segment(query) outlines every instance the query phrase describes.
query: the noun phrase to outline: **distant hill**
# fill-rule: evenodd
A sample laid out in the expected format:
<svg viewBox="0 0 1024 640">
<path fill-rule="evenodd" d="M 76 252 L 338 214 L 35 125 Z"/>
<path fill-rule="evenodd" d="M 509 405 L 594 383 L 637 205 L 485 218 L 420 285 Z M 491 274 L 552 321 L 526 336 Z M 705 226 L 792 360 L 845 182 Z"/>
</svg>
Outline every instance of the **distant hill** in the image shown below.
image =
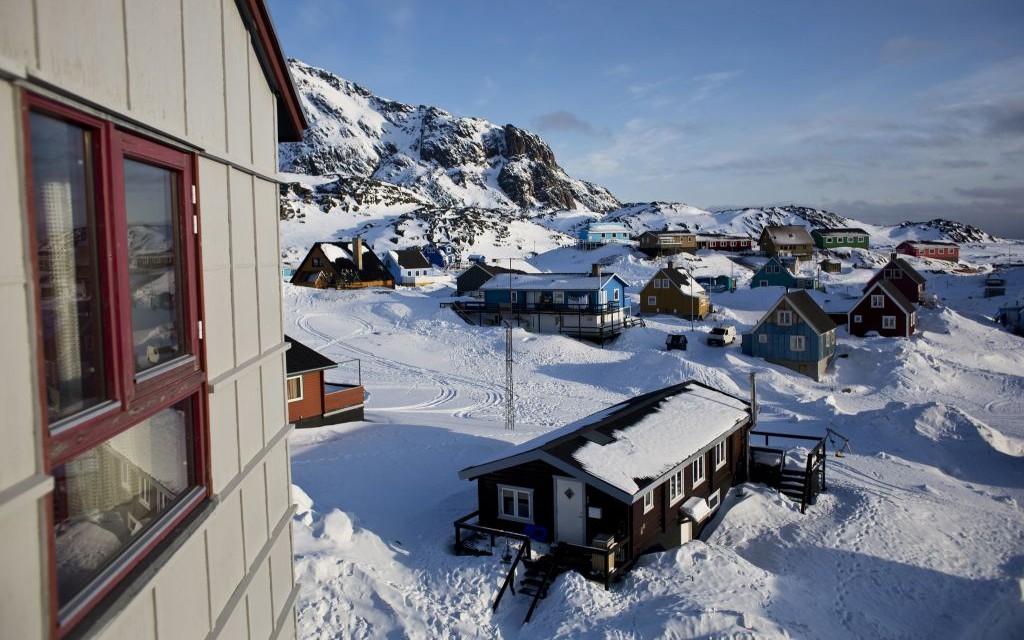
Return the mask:
<svg viewBox="0 0 1024 640">
<path fill-rule="evenodd" d="M 453 244 L 460 252 L 520 254 L 572 244 L 575 231 L 589 221 L 620 221 L 636 234 L 649 230 L 675 229 L 757 236 L 766 224 L 804 224 L 814 227 L 863 227 L 881 245 L 906 239 L 946 239 L 956 242 L 990 242 L 996 239 L 974 226 L 943 220 L 886 227 L 864 224 L 833 212 L 794 205 L 707 211 L 687 204 L 659 202 L 622 204 L 606 188 L 569 176 L 558 164 L 551 149 L 538 135 L 511 125 L 497 125 L 482 119 L 459 117 L 433 106 L 413 106 L 380 97 L 326 70 L 291 59 L 290 67 L 310 123 L 302 142 L 281 144 L 283 244 L 286 252 L 296 253 L 313 242 L 362 234 L 380 250 L 434 242 Z"/>
</svg>

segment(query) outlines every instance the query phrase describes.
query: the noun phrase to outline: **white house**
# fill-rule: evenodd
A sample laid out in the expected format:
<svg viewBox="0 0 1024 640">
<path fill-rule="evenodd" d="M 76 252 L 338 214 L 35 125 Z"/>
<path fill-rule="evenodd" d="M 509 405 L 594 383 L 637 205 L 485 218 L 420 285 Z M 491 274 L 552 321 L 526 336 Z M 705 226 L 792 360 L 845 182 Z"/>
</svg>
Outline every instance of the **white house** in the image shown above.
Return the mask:
<svg viewBox="0 0 1024 640">
<path fill-rule="evenodd" d="M 419 249 L 413 248 L 387 251 L 383 257 L 382 261 L 394 279 L 396 286 L 421 286 L 437 282 L 451 280 L 449 275 L 443 273 L 432 264 Z"/>
<path fill-rule="evenodd" d="M 263 0 L 83 0 L 72 2 L 5 0 L 0 21 L 0 285 L 0 357 L 8 374 L 0 388 L 4 441 L 0 454 L 0 635 L 6 638 L 290 638 L 295 636 L 289 467 L 278 231 L 277 144 L 302 138 L 305 119 Z"/>
</svg>

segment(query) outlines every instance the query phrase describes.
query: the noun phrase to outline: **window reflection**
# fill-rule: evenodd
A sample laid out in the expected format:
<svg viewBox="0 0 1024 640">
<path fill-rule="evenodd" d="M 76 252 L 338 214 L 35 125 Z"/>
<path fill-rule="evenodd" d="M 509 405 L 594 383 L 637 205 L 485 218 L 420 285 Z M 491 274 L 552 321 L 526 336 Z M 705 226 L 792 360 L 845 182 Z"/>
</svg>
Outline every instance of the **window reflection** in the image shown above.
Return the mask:
<svg viewBox="0 0 1024 640">
<path fill-rule="evenodd" d="M 36 231 L 47 404 L 51 423 L 84 410 L 106 399 L 99 287 L 97 232 L 93 186 L 92 133 L 86 129 L 34 112 L 30 117 L 34 205 L 36 213 Z"/>
<path fill-rule="evenodd" d="M 58 592 L 60 606 L 64 605 L 169 508 L 196 482 L 191 473 L 191 402 L 187 400 L 161 412 L 53 469 L 56 482 L 54 498 Z"/>
<path fill-rule="evenodd" d="M 181 334 L 180 281 L 177 230 L 179 226 L 179 198 L 175 172 L 126 158 L 124 162 L 128 242 L 128 252 L 134 351 L 136 371 L 143 371 L 182 354 Z"/>
</svg>

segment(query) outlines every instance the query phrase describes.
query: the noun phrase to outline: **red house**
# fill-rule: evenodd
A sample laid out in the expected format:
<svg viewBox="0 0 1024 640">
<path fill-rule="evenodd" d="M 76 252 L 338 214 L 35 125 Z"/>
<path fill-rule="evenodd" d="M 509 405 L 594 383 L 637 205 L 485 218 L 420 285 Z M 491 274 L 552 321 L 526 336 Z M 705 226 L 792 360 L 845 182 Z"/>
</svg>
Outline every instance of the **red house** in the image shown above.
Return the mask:
<svg viewBox="0 0 1024 640">
<path fill-rule="evenodd" d="M 881 279 L 866 289 L 864 295 L 849 312 L 849 330 L 852 335 L 863 336 L 873 331 L 882 336 L 891 337 L 909 337 L 916 329 L 916 313 L 914 305 L 900 291 L 891 280 Z"/>
<path fill-rule="evenodd" d="M 884 279 L 890 281 L 911 303 L 919 303 L 923 300 L 926 286 L 926 279 L 904 260 L 893 253 L 889 261 L 866 285 L 864 289 L 865 292 L 876 283 Z"/>
<path fill-rule="evenodd" d="M 299 428 L 316 427 L 363 419 L 365 392 L 360 380 L 359 384 L 339 384 L 325 382 L 324 371 L 339 367 L 337 363 L 286 335 L 285 339 L 290 346 L 286 353 L 286 375 L 288 410 L 288 420 Z"/>
<path fill-rule="evenodd" d="M 959 262 L 959 247 L 955 243 L 936 241 L 905 241 L 896 247 L 896 252 L 916 257 L 947 260 L 953 262 Z"/>
</svg>

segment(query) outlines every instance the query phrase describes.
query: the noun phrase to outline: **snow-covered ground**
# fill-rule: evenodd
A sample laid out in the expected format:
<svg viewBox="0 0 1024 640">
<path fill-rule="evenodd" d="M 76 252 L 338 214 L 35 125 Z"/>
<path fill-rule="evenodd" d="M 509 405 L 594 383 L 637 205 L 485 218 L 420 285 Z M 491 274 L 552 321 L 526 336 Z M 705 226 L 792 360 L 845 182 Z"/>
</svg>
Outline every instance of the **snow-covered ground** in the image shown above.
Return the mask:
<svg viewBox="0 0 1024 640">
<path fill-rule="evenodd" d="M 1000 305 L 1024 297 L 1024 268 L 1006 269 L 1007 297 L 984 299 L 981 283 L 989 264 L 1005 258 L 1007 245 L 964 247 L 964 261 L 981 269 L 982 274 L 926 273 L 929 289 L 941 298 L 938 308 L 919 310 L 919 330 L 911 339 L 853 338 L 840 328 L 837 364 L 821 382 L 740 354 L 739 345 L 710 349 L 699 338 L 713 322 L 727 321 L 746 331 L 782 292 L 776 288 L 749 290 L 750 270 L 723 255 L 702 254 L 689 262 L 697 274 L 731 273 L 741 280 L 738 292 L 713 294 L 716 318 L 697 324 L 658 315 L 603 347 L 563 337 L 514 331 L 516 429 L 507 432 L 504 421 L 505 346 L 503 329 L 469 326 L 440 304 L 453 290 L 320 291 L 284 286 L 286 332 L 335 360 L 360 359 L 367 396 L 366 422 L 295 432 L 291 437 L 294 495 L 300 506 L 294 525 L 301 634 L 308 638 L 607 638 L 696 637 L 899 638 L 1024 637 L 1024 339 L 1007 334 L 990 320 Z M 757 373 L 761 429 L 820 434 L 829 426 L 850 439 L 853 453 L 827 459 L 827 492 L 801 516 L 799 506 L 765 487 L 750 485 L 730 493 L 704 540 L 645 557 L 610 592 L 572 572 L 559 578 L 529 624 L 522 625 L 529 599 L 507 593 L 496 612 L 490 609 L 507 569 L 499 557 L 455 557 L 453 521 L 475 509 L 476 485 L 457 479 L 458 470 L 633 395 L 691 378 L 746 396 L 750 372 Z M 584 252 L 563 247 L 531 260 L 542 271 L 585 271 L 595 261 L 623 276 L 633 297 L 661 263 L 636 257 L 623 247 Z M 854 295 L 873 272 L 844 264 L 844 273 L 827 277 L 830 299 Z M 691 334 L 688 351 L 663 351 L 666 331 Z M 285 232 L 285 246 L 304 241 Z"/>
</svg>

